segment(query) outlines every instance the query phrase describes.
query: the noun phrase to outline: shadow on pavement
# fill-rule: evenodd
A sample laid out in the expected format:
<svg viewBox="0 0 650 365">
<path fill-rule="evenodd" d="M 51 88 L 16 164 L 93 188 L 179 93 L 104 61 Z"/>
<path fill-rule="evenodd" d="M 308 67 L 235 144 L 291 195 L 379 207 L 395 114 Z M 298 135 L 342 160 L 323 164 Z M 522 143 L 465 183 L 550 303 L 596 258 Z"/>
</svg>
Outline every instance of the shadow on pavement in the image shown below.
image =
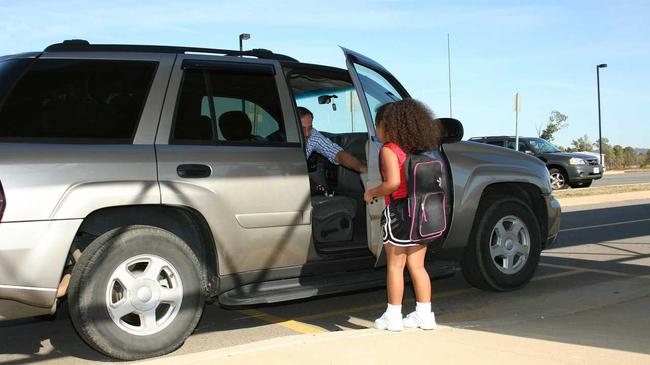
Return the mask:
<svg viewBox="0 0 650 365">
<path fill-rule="evenodd" d="M 650 355 L 650 266 L 627 261 L 650 257 L 650 225 L 647 221 L 618 225 L 612 223 L 650 218 L 650 204 L 602 209 L 586 210 L 564 213 L 561 233 L 556 245 L 542 257 L 536 280 L 520 290 L 502 293 L 480 291 L 469 287 L 460 274 L 451 279 L 433 280 L 434 306 L 438 320 L 442 324 L 502 334 L 641 353 Z M 89 347 L 76 335 L 63 304 L 54 320 L 31 320 L 0 323 L 0 354 L 20 354 L 15 359 L 4 361 L 4 365 L 18 365 L 73 356 L 69 363 L 112 362 Z M 331 331 L 367 328 L 385 309 L 385 289 L 372 289 L 341 295 L 334 295 L 255 308 L 282 318 L 293 319 Z M 208 306 L 194 336 L 247 329 L 256 329 L 269 324 L 235 310 L 225 310 L 216 306 Z M 414 303 L 412 290 L 407 286 L 404 305 L 404 314 L 412 310 Z M 625 248 L 611 246 L 610 241 L 625 240 Z M 583 227 L 600 225 L 608 226 L 577 229 Z M 50 348 L 50 353 L 43 353 L 44 348 Z M 295 333 L 287 330 L 279 335 Z"/>
</svg>

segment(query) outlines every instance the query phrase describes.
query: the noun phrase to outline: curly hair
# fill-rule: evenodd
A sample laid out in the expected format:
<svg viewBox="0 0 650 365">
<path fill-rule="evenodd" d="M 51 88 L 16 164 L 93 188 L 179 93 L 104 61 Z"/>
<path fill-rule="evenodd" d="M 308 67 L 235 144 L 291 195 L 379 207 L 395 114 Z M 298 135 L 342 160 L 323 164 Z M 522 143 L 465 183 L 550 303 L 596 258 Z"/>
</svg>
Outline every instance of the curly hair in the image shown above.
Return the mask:
<svg viewBox="0 0 650 365">
<path fill-rule="evenodd" d="M 439 146 L 442 134 L 440 125 L 434 121 L 434 113 L 423 103 L 411 98 L 383 105 L 377 111 L 377 122 L 382 123 L 389 140 L 406 150 L 416 152 L 429 151 Z"/>
</svg>

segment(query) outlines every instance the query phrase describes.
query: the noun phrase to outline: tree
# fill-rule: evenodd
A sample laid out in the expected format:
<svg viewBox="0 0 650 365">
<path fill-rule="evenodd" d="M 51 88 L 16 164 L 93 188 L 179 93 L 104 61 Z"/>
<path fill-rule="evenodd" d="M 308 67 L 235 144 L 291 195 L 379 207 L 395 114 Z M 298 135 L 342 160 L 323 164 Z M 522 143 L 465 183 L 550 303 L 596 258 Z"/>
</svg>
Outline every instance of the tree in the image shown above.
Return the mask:
<svg viewBox="0 0 650 365">
<path fill-rule="evenodd" d="M 614 155 L 613 152 L 612 147 L 609 143 L 609 141 L 607 138 L 603 138 L 602 141 L 602 154 L 603 154 L 607 170 L 608 169 L 612 169 L 613 167 L 612 162 L 615 161 Z M 600 147 L 599 140 L 595 140 L 597 141 L 593 143 L 594 150 L 600 150 Z"/>
<path fill-rule="evenodd" d="M 623 162 L 624 168 L 635 166 L 637 162 L 637 155 L 635 149 L 629 146 L 623 149 Z"/>
<path fill-rule="evenodd" d="M 584 136 L 572 141 L 572 146 L 574 146 L 576 150 L 581 152 L 588 151 L 592 151 L 592 144 L 589 140 L 589 136 L 585 135 Z"/>
<path fill-rule="evenodd" d="M 602 153 L 606 156 L 610 153 L 611 153 L 612 146 L 609 143 L 609 142 L 608 138 L 603 138 L 602 141 L 602 149 L 603 149 Z M 599 139 L 597 139 L 593 144 L 593 146 L 594 148 L 599 150 L 600 148 Z"/>
<path fill-rule="evenodd" d="M 538 127 L 538 133 L 539 137 L 544 139 L 548 141 L 553 141 L 555 133 L 559 131 L 560 129 L 565 128 L 569 124 L 565 121 L 569 118 L 567 116 L 558 111 L 552 111 L 545 128 L 542 130 Z"/>
<path fill-rule="evenodd" d="M 642 164 L 643 167 L 650 167 L 650 148 L 646 153 L 644 162 Z"/>
<path fill-rule="evenodd" d="M 611 157 L 610 155 L 609 159 L 610 159 L 609 165 L 611 169 L 619 169 L 623 167 L 623 147 L 619 145 L 616 145 L 612 147 Z"/>
</svg>

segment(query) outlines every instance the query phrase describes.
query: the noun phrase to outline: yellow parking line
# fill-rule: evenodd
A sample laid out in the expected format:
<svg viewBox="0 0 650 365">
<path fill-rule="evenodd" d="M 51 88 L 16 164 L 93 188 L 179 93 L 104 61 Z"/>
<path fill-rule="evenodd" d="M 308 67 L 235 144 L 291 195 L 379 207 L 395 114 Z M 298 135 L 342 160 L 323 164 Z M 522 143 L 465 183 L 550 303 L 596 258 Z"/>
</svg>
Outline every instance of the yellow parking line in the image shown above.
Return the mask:
<svg viewBox="0 0 650 365">
<path fill-rule="evenodd" d="M 575 269 L 577 270 L 568 271 L 552 274 L 545 275 L 536 277 L 533 278 L 532 281 L 536 281 L 543 280 L 560 277 L 573 275 L 586 272 L 584 271 L 586 270 L 579 269 Z"/>
<path fill-rule="evenodd" d="M 325 330 L 305 323 L 299 322 L 295 320 L 288 320 L 268 313 L 253 309 L 248 309 L 246 310 L 240 310 L 239 312 L 249 316 L 255 318 L 287 328 L 295 331 L 301 333 L 306 334 L 328 332 Z"/>
<path fill-rule="evenodd" d="M 265 312 L 253 309 L 243 310 L 238 311 L 246 315 L 302 333 L 317 333 L 328 332 L 323 329 L 303 322 L 322 319 L 355 313 L 364 312 L 384 308 L 387 303 L 378 303 L 368 305 L 349 308 L 296 317 L 292 320 L 288 320 Z M 569 271 L 535 277 L 533 281 L 543 280 L 572 275 L 595 270 L 586 269 L 575 267 L 539 263 L 543 266 L 569 269 Z M 455 296 L 478 291 L 476 288 L 471 287 L 462 289 L 436 293 L 432 294 L 432 300 Z M 404 304 L 411 304 L 415 300 L 411 298 L 404 300 Z"/>
<path fill-rule="evenodd" d="M 579 270 L 585 272 L 591 272 L 604 274 L 608 275 L 628 277 L 639 277 L 639 276 L 631 274 L 613 271 L 596 269 L 584 268 L 574 266 L 566 265 L 549 264 L 545 263 L 540 263 L 540 266 L 572 270 Z"/>
<path fill-rule="evenodd" d="M 386 307 L 386 303 L 378 303 L 369 305 L 350 308 L 320 313 L 298 317 L 294 319 L 298 321 L 307 321 L 326 318 L 353 313 L 363 312 L 382 308 Z M 474 288 L 467 288 L 458 290 L 433 294 L 431 299 L 438 299 L 462 294 L 478 290 Z M 403 304 L 409 304 L 414 302 L 414 299 L 405 299 Z"/>
</svg>

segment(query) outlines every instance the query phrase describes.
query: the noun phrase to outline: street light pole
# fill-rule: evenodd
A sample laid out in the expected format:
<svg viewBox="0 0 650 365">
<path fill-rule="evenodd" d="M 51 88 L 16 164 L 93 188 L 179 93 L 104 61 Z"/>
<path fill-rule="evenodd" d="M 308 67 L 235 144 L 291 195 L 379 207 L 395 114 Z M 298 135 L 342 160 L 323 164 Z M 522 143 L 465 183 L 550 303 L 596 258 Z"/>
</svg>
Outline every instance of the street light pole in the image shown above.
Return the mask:
<svg viewBox="0 0 650 365">
<path fill-rule="evenodd" d="M 599 64 L 596 66 L 597 76 L 597 89 L 598 111 L 598 115 L 599 137 L 599 147 L 600 163 L 604 169 L 603 151 L 602 146 L 602 139 L 601 116 L 601 110 L 600 95 L 600 91 L 599 72 L 600 68 L 606 68 L 608 64 Z"/>
</svg>

